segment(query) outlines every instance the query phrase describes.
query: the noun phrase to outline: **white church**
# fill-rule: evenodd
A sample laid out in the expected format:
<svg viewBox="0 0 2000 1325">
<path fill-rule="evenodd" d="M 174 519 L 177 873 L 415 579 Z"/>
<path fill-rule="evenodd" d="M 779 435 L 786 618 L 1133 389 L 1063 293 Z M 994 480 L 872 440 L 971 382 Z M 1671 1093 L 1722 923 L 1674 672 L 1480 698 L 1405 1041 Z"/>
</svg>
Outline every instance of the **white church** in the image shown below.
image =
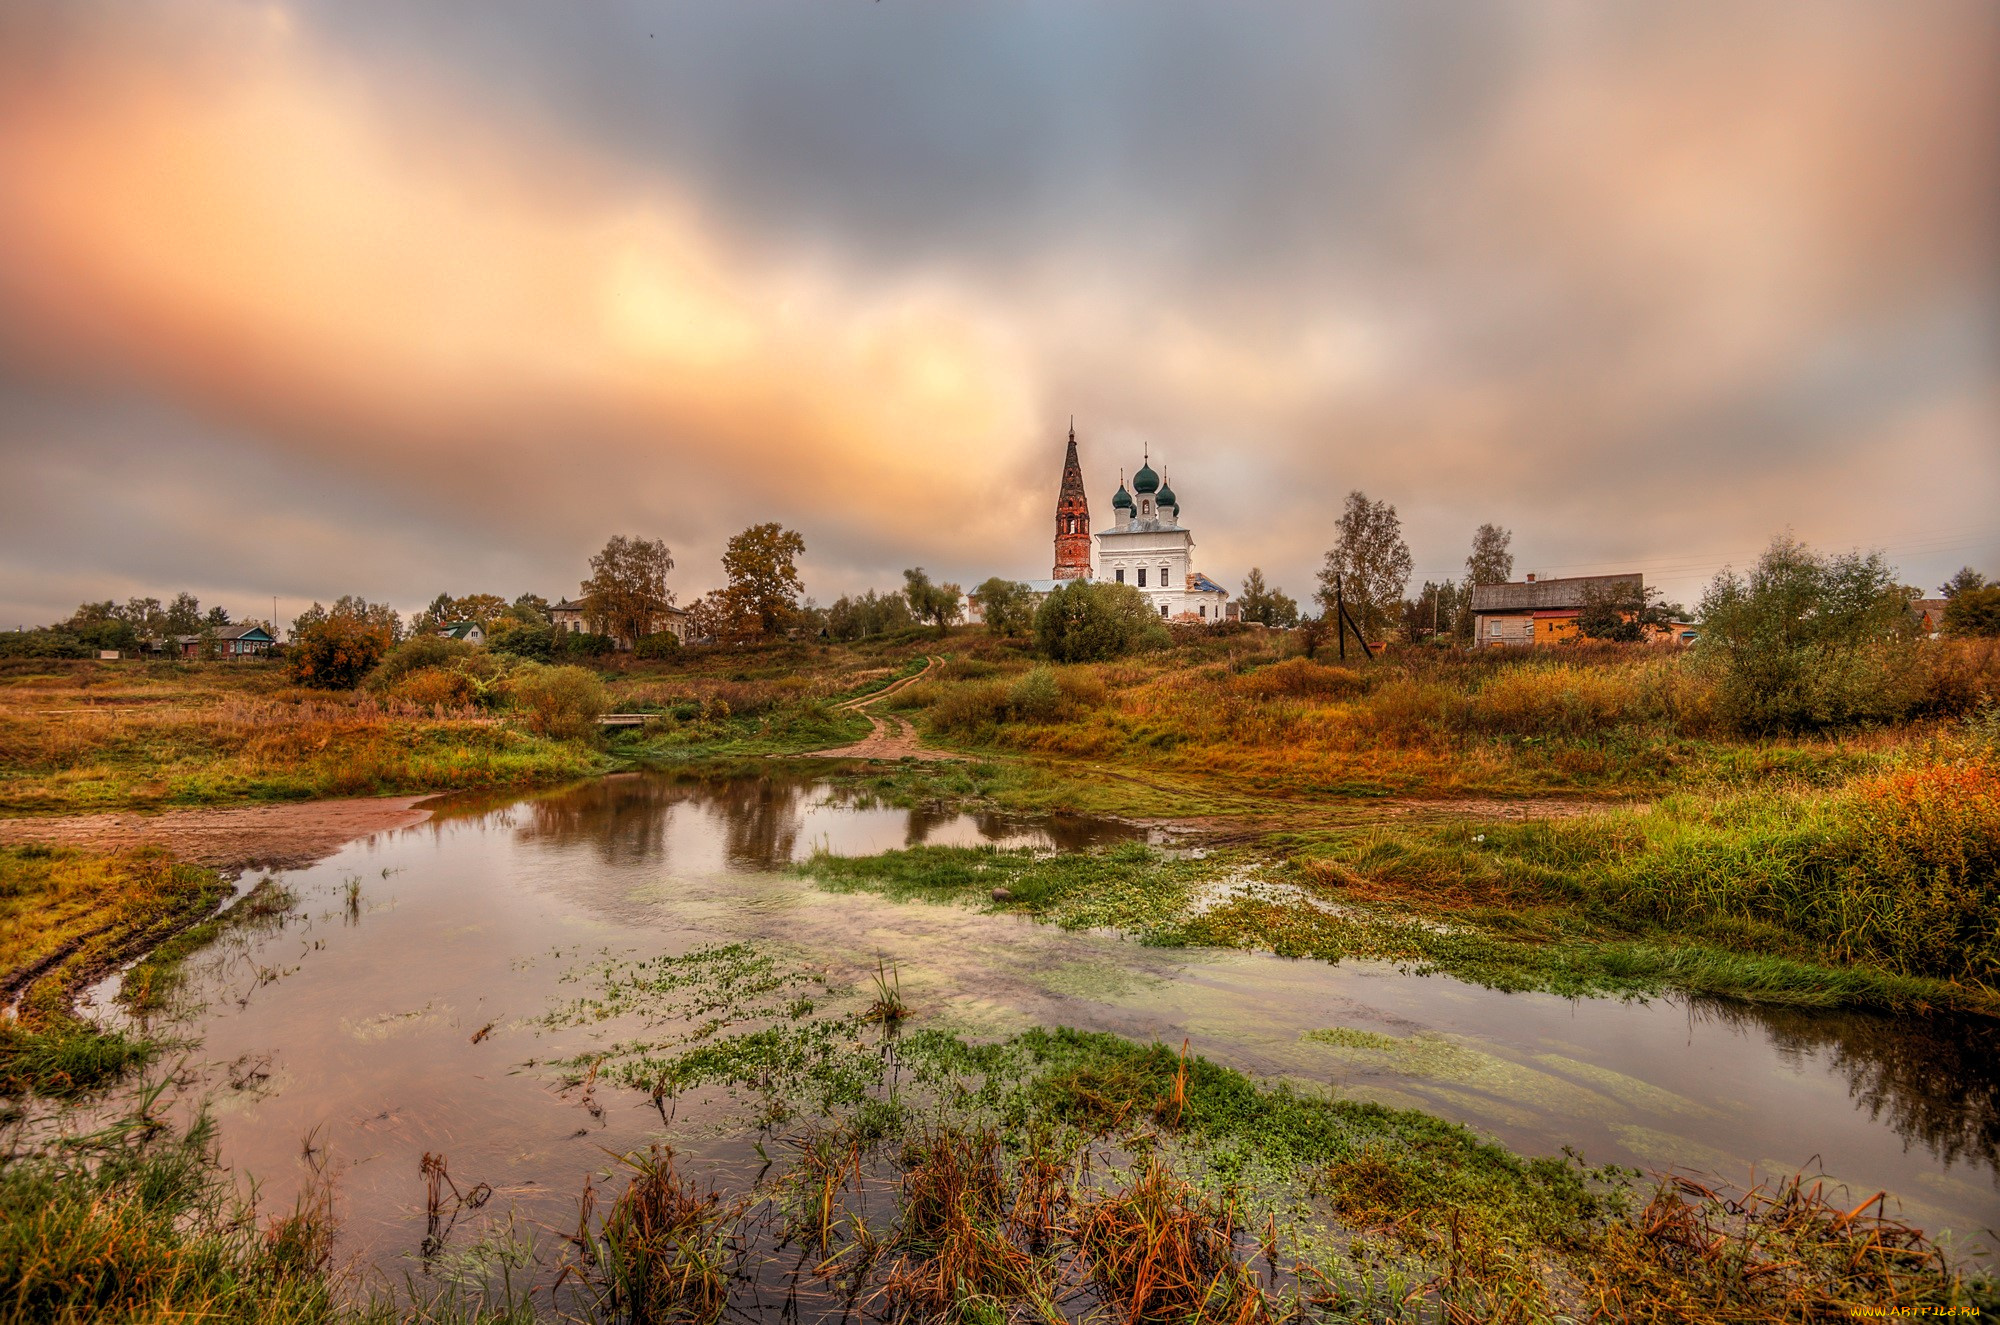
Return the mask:
<svg viewBox="0 0 2000 1325">
<path fill-rule="evenodd" d="M 1193 532 L 1180 523 L 1180 506 L 1176 494 L 1144 457 L 1129 492 L 1122 479 L 1112 500 L 1113 524 L 1093 534 L 1072 425 L 1056 508 L 1055 564 L 1052 578 L 1024 581 L 1032 592 L 1042 596 L 1076 578 L 1127 584 L 1136 589 L 1163 618 L 1215 622 L 1226 619 L 1228 590 L 1195 569 Z M 977 604 L 970 604 L 972 616 L 977 619 Z"/>
<path fill-rule="evenodd" d="M 1094 578 L 1133 585 L 1168 619 L 1189 615 L 1204 621 L 1222 621 L 1228 598 L 1227 590 L 1193 568 L 1193 533 L 1180 523 L 1180 504 L 1171 486 L 1151 468 L 1148 457 L 1134 476 L 1129 494 L 1122 481 L 1112 500 L 1114 524 L 1095 534 Z"/>
</svg>

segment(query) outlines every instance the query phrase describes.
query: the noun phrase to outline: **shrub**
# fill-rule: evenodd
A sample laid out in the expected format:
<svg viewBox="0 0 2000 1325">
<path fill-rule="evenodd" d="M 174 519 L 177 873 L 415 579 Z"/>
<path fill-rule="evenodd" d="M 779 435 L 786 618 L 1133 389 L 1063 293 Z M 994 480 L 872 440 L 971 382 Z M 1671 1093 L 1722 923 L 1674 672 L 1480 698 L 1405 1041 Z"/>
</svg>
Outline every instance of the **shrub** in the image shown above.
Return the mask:
<svg viewBox="0 0 2000 1325">
<path fill-rule="evenodd" d="M 928 709 L 929 725 L 937 731 L 968 733 L 1006 721 L 1011 702 L 1010 689 L 1004 682 L 993 681 L 963 684 L 944 689 Z"/>
<path fill-rule="evenodd" d="M 1033 722 L 1054 722 L 1062 716 L 1065 706 L 1063 693 L 1052 670 L 1044 664 L 1033 668 L 1014 685 L 1008 695 L 1009 715 L 1019 720 Z"/>
<path fill-rule="evenodd" d="M 615 651 L 615 642 L 610 636 L 568 630 L 557 637 L 557 643 L 552 649 L 552 654 L 571 657 L 603 657 Z"/>
<path fill-rule="evenodd" d="M 1321 664 L 1303 657 L 1294 657 L 1232 679 L 1231 688 L 1240 694 L 1255 698 L 1297 697 L 1340 698 L 1356 694 L 1364 689 L 1365 683 L 1355 670 Z"/>
<path fill-rule="evenodd" d="M 1142 595 L 1133 586 L 1077 580 L 1051 592 L 1034 615 L 1037 646 L 1044 655 L 1057 662 L 1086 662 L 1113 658 L 1139 648 L 1156 647 L 1167 642 L 1166 631 Z"/>
<path fill-rule="evenodd" d="M 335 614 L 308 623 L 294 638 L 286 660 L 291 677 L 299 684 L 317 689 L 336 690 L 353 689 L 376 665 L 390 648 L 392 634 L 385 624 L 349 614 Z"/>
<path fill-rule="evenodd" d="M 514 657 L 538 661 L 547 661 L 552 657 L 556 637 L 552 628 L 545 622 L 533 622 L 502 615 L 487 632 L 488 649 Z"/>
<path fill-rule="evenodd" d="M 431 634 L 418 634 L 390 650 L 368 677 L 367 688 L 378 693 L 390 693 L 402 679 L 416 672 L 460 668 L 479 653 L 478 648 L 464 641 Z"/>
<path fill-rule="evenodd" d="M 637 642 L 633 650 L 635 657 L 644 660 L 657 660 L 672 657 L 679 653 L 681 646 L 680 638 L 669 630 L 641 637 Z"/>
<path fill-rule="evenodd" d="M 1722 714 L 1737 728 L 1748 733 L 1798 732 L 1890 720 L 1908 715 L 1923 698 L 1906 595 L 1879 554 L 1821 555 L 1786 536 L 1775 541 L 1745 578 L 1727 570 L 1712 583 L 1702 603 L 1698 655 L 1716 670 Z"/>
<path fill-rule="evenodd" d="M 407 673 L 388 688 L 387 697 L 398 701 L 423 707 L 463 708 L 476 703 L 479 697 L 475 680 L 463 672 L 444 667 L 430 667 Z"/>
<path fill-rule="evenodd" d="M 1943 623 L 1946 633 L 1962 636 L 2000 636 L 2000 584 L 1973 589 L 1961 590 L 1952 596 L 1945 609 Z"/>
<path fill-rule="evenodd" d="M 526 664 L 514 673 L 510 685 L 511 697 L 526 726 L 536 733 L 562 739 L 578 739 L 595 733 L 597 718 L 607 711 L 609 700 L 604 686 L 595 674 L 581 667 Z"/>
</svg>

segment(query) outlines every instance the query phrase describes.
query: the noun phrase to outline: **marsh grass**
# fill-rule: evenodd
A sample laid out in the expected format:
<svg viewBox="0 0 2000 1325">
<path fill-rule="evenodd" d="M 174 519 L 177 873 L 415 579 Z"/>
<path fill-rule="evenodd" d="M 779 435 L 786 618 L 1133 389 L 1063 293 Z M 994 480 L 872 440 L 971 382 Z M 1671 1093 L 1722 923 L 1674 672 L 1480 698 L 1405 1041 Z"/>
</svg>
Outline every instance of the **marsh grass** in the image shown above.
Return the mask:
<svg viewBox="0 0 2000 1325">
<path fill-rule="evenodd" d="M 550 740 L 491 721 L 474 708 L 412 703 L 363 693 L 341 694 L 295 689 L 286 683 L 279 668 L 258 663 L 190 665 L 77 663 L 42 669 L 0 668 L 0 811 L 38 813 L 359 795 L 553 782 L 606 768 L 605 757 L 586 745 Z"/>
<path fill-rule="evenodd" d="M 154 1050 L 144 1039 L 97 1027 L 76 1014 L 75 1000 L 92 981 L 195 924 L 227 895 L 227 885 L 211 870 L 175 862 L 157 847 L 104 853 L 30 845 L 0 848 L 0 990 L 17 998 L 13 1012 L 0 1019 L 0 1094 L 72 1096 L 106 1083 L 146 1062 Z"/>
</svg>

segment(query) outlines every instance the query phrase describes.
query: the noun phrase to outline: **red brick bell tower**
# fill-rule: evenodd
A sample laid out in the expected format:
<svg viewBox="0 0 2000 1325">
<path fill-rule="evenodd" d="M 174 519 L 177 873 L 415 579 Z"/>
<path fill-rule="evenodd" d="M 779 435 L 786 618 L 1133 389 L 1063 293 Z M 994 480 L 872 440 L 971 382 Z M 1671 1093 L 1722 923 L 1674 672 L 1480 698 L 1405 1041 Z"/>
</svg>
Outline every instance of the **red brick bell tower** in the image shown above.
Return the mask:
<svg viewBox="0 0 2000 1325">
<path fill-rule="evenodd" d="M 1091 531 L 1086 495 L 1077 452 L 1076 437 L 1072 420 L 1056 509 L 1055 560 L 1053 578 L 1060 581 L 1088 578 L 1091 566 Z"/>
</svg>

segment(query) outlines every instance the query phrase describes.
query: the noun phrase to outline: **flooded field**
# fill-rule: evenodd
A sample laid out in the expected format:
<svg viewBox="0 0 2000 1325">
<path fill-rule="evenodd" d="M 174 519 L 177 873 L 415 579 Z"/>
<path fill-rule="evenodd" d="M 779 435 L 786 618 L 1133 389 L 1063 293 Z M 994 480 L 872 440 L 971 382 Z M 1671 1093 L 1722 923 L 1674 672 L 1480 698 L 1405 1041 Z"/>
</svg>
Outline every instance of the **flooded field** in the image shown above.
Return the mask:
<svg viewBox="0 0 2000 1325">
<path fill-rule="evenodd" d="M 578 1191 L 618 1155 L 663 1139 L 727 1177 L 751 1178 L 762 1164 L 754 1129 L 715 1091 L 664 1102 L 617 1085 L 565 1089 L 560 1061 L 589 1057 L 635 1033 L 635 1018 L 551 1015 L 592 995 L 615 965 L 722 944 L 749 943 L 836 990 L 864 990 L 883 963 L 895 970 L 914 1025 L 996 1037 L 1034 1026 L 1071 1026 L 1163 1041 L 1302 1089 L 1425 1109 L 1537 1156 L 1574 1146 L 1587 1162 L 1706 1174 L 1735 1185 L 1804 1168 L 1846 1183 L 1855 1201 L 1886 1188 L 1911 1222 L 1951 1235 L 1959 1252 L 1989 1247 L 2000 1220 L 2000 1041 L 1990 1027 L 1955 1021 L 1778 1012 L 1669 1000 L 1641 1003 L 1510 994 L 1365 963 L 1336 966 L 1245 953 L 1149 948 L 1105 932 L 1068 932 L 1007 915 L 824 891 L 784 868 L 816 849 L 859 855 L 922 842 L 1078 849 L 1144 835 L 1128 825 L 1070 819 L 1044 822 L 863 807 L 814 784 L 774 779 L 703 783 L 629 775 L 526 800 L 446 802 L 429 823 L 365 840 L 281 880 L 299 902 L 284 922 L 234 935 L 194 967 L 186 1075 L 213 1099 L 223 1161 L 259 1184 L 266 1207 L 288 1207 L 312 1160 L 331 1160 L 342 1227 L 341 1255 L 396 1281 L 425 1261 L 474 1273 L 576 1224 Z M 455 1228 L 427 1225 L 424 1155 L 443 1156 L 460 1188 L 485 1183 L 494 1194 Z"/>
</svg>

